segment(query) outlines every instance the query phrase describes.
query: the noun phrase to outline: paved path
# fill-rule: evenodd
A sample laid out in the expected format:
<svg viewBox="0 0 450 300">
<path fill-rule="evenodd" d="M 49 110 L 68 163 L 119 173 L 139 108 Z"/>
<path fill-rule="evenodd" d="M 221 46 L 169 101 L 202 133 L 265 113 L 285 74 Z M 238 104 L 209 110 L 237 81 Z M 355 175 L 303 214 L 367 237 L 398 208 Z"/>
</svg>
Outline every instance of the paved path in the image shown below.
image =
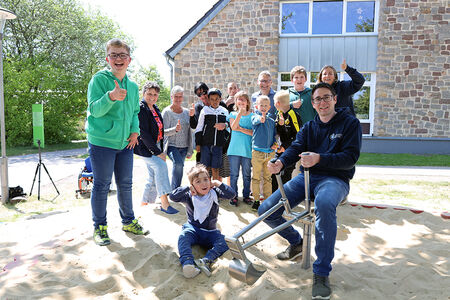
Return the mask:
<svg viewBox="0 0 450 300">
<path fill-rule="evenodd" d="M 428 180 L 446 180 L 450 182 L 450 168 L 446 167 L 397 167 L 375 166 L 357 166 L 356 171 L 355 178 L 364 177 L 383 177 L 387 178 L 394 177 L 403 177 L 406 179 L 418 179 L 422 178 Z M 84 165 L 84 159 L 76 157 L 87 153 L 87 148 L 82 149 L 77 149 L 49 152 L 42 153 L 42 161 L 47 168 L 52 178 L 55 182 L 78 174 Z M 32 154 L 28 155 L 9 157 L 9 186 L 15 186 L 19 185 L 23 187 L 25 192 L 29 193 L 33 180 L 38 160 L 38 154 Z M 145 165 L 142 159 L 135 159 L 134 163 L 136 171 L 134 179 L 141 178 L 144 171 Z M 43 167 L 41 169 L 41 185 L 50 184 L 50 180 Z M 185 170 L 194 164 L 194 161 L 186 162 Z M 172 165 L 168 158 L 167 163 L 170 170 Z M 35 189 L 37 184 L 36 178 Z M 76 186 L 76 181 L 73 185 Z"/>
</svg>

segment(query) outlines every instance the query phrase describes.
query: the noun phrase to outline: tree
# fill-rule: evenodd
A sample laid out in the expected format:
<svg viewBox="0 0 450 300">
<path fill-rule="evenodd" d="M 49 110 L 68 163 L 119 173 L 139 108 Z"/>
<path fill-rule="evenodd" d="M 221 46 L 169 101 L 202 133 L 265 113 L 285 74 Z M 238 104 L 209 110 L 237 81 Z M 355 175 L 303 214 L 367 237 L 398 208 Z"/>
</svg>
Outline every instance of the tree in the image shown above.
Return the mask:
<svg viewBox="0 0 450 300">
<path fill-rule="evenodd" d="M 170 92 L 169 88 L 165 85 L 164 81 L 157 69 L 155 65 L 151 65 L 148 67 L 139 66 L 134 79 L 138 84 L 141 89 L 147 81 L 156 81 L 160 87 L 160 93 L 157 104 L 160 110 L 162 110 L 166 107 L 171 104 L 170 96 Z"/>
<path fill-rule="evenodd" d="M 97 11 L 85 11 L 76 0 L 1 0 L 0 5 L 14 12 L 19 17 L 6 23 L 4 42 L 5 114 L 7 141 L 8 145 L 29 145 L 32 141 L 32 124 L 31 103 L 44 103 L 45 138 L 47 144 L 67 142 L 78 134 L 80 121 L 85 117 L 87 104 L 86 97 L 88 83 L 93 74 L 105 66 L 105 43 L 115 36 L 132 43 L 128 37 L 120 31 L 118 25 Z"/>
</svg>

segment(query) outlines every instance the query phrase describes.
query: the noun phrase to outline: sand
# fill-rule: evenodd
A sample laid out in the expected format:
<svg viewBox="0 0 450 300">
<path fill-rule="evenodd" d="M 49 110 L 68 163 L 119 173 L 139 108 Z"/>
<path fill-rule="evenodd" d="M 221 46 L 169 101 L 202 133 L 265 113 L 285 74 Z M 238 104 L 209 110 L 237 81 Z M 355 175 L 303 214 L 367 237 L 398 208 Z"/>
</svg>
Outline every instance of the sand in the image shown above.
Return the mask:
<svg viewBox="0 0 450 300">
<path fill-rule="evenodd" d="M 155 205 L 134 208 L 136 214 L 150 231 L 149 236 L 136 236 L 122 231 L 115 196 L 111 195 L 108 205 L 109 234 L 113 244 L 101 248 L 92 241 L 92 226 L 89 206 L 44 214 L 27 220 L 0 224 L 0 299 L 7 299 L 253 299 L 311 299 L 312 270 L 302 270 L 299 262 L 280 262 L 273 257 L 288 245 L 276 235 L 247 250 L 248 259 L 268 269 L 257 282 L 250 286 L 231 278 L 228 273 L 228 267 L 231 257 L 229 251 L 215 263 L 211 278 L 201 274 L 192 279 L 185 279 L 182 274 L 177 251 L 177 239 L 182 225 L 186 220 L 184 207 L 180 204 L 173 204 L 181 213 L 170 216 L 160 213 Z M 450 299 L 450 221 L 442 218 L 437 214 L 426 212 L 415 214 L 408 210 L 366 208 L 348 205 L 338 207 L 338 233 L 333 270 L 330 277 L 333 292 L 332 299 Z M 245 203 L 236 208 L 222 200 L 219 222 L 224 235 L 232 235 L 257 217 Z M 247 234 L 247 240 L 269 229 L 265 224 L 260 224 Z M 196 246 L 193 253 L 199 257 L 206 252 Z"/>
</svg>

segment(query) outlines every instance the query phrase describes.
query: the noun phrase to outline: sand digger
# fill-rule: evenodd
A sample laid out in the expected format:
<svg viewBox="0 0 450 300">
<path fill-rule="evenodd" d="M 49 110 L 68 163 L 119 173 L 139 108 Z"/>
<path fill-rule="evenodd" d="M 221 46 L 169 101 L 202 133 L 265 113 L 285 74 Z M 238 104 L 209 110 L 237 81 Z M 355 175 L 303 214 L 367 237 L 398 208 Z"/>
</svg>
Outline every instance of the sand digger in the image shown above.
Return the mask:
<svg viewBox="0 0 450 300">
<path fill-rule="evenodd" d="M 252 285 L 261 277 L 265 270 L 254 266 L 250 261 L 245 254 L 245 250 L 278 232 L 290 226 L 295 222 L 299 222 L 303 223 L 304 229 L 302 255 L 302 268 L 306 269 L 310 268 L 311 242 L 312 227 L 314 223 L 314 210 L 311 205 L 310 193 L 309 168 L 304 168 L 305 188 L 305 209 L 300 212 L 293 212 L 285 193 L 280 173 L 276 174 L 276 177 L 281 195 L 280 201 L 274 206 L 238 232 L 232 236 L 226 236 L 225 239 L 233 258 L 229 266 L 229 272 L 230 276 L 242 282 Z M 285 209 L 283 216 L 287 221 L 277 227 L 270 230 L 247 242 L 243 242 L 243 235 L 276 211 L 282 207 Z"/>
</svg>

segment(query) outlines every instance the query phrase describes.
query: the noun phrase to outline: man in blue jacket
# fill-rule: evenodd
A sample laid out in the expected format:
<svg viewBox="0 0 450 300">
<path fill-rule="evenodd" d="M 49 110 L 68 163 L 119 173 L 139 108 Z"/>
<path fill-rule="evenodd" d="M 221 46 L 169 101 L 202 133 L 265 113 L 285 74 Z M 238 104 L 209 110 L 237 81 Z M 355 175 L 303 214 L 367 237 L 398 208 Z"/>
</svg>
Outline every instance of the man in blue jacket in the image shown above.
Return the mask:
<svg viewBox="0 0 450 300">
<path fill-rule="evenodd" d="M 302 167 L 310 168 L 310 189 L 315 202 L 315 239 L 316 243 L 315 250 L 317 258 L 313 265 L 314 278 L 312 292 L 312 299 L 330 299 L 331 291 L 328 277 L 331 270 L 331 262 L 334 256 L 334 248 L 337 232 L 336 207 L 349 194 L 349 182 L 355 172 L 355 165 L 360 155 L 361 141 L 362 136 L 359 120 L 349 113 L 347 108 L 335 110 L 337 100 L 335 90 L 328 83 L 319 83 L 312 89 L 312 104 L 318 114 L 315 119 L 307 123 L 297 135 L 296 139 L 275 163 L 268 162 L 269 171 L 273 173 L 278 173 L 286 166 L 291 165 L 300 159 Z M 279 232 L 291 245 L 283 252 L 278 254 L 277 258 L 281 260 L 289 260 L 298 257 L 302 251 L 302 238 L 298 231 L 291 226 Z M 300 174 L 285 184 L 284 188 L 291 207 L 297 206 L 305 198 L 304 175 Z M 262 203 L 258 210 L 259 216 L 278 203 L 281 197 L 280 191 L 278 190 Z M 286 221 L 281 215 L 285 208 L 281 208 L 264 220 L 272 229 Z"/>
</svg>

